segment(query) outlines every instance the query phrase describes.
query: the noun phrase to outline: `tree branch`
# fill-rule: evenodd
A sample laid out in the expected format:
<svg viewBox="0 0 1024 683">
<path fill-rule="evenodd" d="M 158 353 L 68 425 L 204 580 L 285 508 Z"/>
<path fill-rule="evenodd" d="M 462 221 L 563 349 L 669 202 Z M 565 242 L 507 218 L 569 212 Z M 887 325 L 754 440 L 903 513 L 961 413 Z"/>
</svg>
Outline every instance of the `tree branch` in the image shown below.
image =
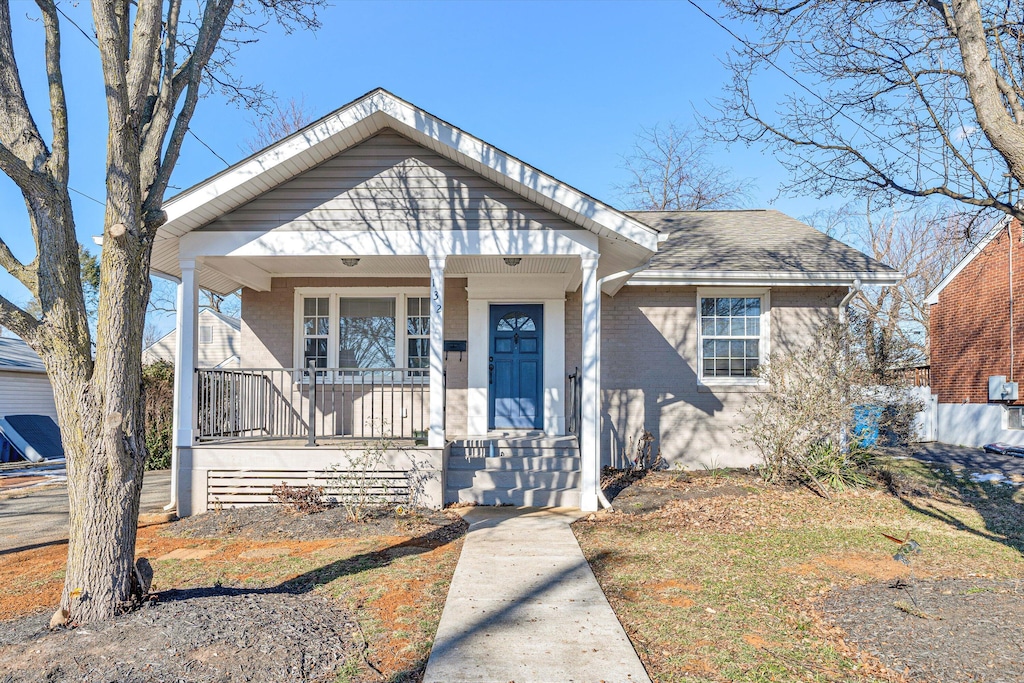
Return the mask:
<svg viewBox="0 0 1024 683">
<path fill-rule="evenodd" d="M 30 291 L 32 295 L 38 298 L 38 284 L 37 261 L 33 261 L 31 264 L 25 265 L 18 259 L 13 254 L 4 240 L 0 237 L 0 267 L 2 267 L 10 274 L 21 282 Z"/>
<path fill-rule="evenodd" d="M 53 139 L 51 143 L 51 153 L 48 165 L 52 177 L 63 185 L 67 183 L 69 173 L 68 154 L 68 119 L 67 106 L 60 60 L 61 40 L 59 19 L 56 7 L 52 0 L 35 0 L 42 13 L 45 32 L 45 60 L 49 89 L 49 100 L 53 131 Z"/>
<path fill-rule="evenodd" d="M 7 328 L 23 339 L 31 343 L 41 326 L 39 321 L 1 295 L 0 296 L 0 326 Z"/>
</svg>

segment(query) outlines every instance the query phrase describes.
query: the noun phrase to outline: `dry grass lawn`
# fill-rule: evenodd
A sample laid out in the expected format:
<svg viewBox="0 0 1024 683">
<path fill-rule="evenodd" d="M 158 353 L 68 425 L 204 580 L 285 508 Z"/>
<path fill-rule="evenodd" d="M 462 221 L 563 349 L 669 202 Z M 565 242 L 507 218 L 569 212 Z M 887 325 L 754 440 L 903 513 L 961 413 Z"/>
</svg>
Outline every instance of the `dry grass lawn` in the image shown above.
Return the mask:
<svg viewBox="0 0 1024 683">
<path fill-rule="evenodd" d="M 804 488 L 766 488 L 750 473 L 712 473 L 685 477 L 661 472 L 626 489 L 615 502 L 621 511 L 599 514 L 576 523 L 575 532 L 603 588 L 654 681 L 828 681 L 901 680 L 904 672 L 892 671 L 845 640 L 845 632 L 826 623 L 817 607 L 830 591 L 861 585 L 967 577 L 999 579 L 1024 579 L 1024 488 L 972 483 L 954 474 L 908 460 L 887 463 L 888 474 L 877 488 L 845 491 L 828 502 Z M 908 533 L 923 548 L 909 568 L 891 558 L 898 546 L 881 534 L 904 538 Z M 628 495 L 649 486 L 676 497 L 654 510 L 630 514 L 630 509 L 649 510 L 644 497 Z"/>
</svg>

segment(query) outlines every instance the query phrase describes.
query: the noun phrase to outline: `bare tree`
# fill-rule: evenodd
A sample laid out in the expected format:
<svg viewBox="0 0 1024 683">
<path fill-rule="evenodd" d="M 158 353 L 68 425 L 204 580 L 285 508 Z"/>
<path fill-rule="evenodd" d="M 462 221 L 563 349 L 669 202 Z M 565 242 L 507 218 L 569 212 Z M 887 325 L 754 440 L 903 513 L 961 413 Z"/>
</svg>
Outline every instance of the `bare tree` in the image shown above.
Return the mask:
<svg viewBox="0 0 1024 683">
<path fill-rule="evenodd" d="M 23 264 L 0 239 L 0 264 L 24 285 L 40 304 L 39 319 L 0 296 L 0 324 L 16 332 L 41 356 L 54 383 L 55 402 L 66 451 L 70 516 L 67 569 L 56 622 L 84 623 L 108 617 L 129 606 L 145 587 L 133 567 L 142 473 L 146 459 L 141 368 L 145 313 L 150 292 L 149 263 L 156 230 L 167 220 L 161 204 L 200 96 L 215 87 L 254 106 L 261 102 L 260 88 L 244 88 L 230 73 L 233 50 L 253 37 L 266 21 L 277 20 L 287 27 L 317 27 L 316 10 L 324 0 L 257 0 L 236 6 L 232 0 L 204 0 L 196 4 L 173 0 L 96 0 L 92 5 L 93 32 L 101 63 L 108 125 L 105 163 L 106 206 L 95 334 L 90 329 L 81 279 L 72 203 L 69 194 L 69 111 L 61 68 L 62 25 L 55 0 L 36 0 L 45 33 L 44 55 L 48 86 L 49 127 L 38 128 L 23 89 L 13 41 L 9 0 L 0 0 L 0 170 L 13 180 L 24 197 L 37 256 Z"/>
<path fill-rule="evenodd" d="M 1024 178 L 1024 4 L 1017 0 L 863 0 L 857 3 L 828 0 L 723 0 L 731 18 L 750 21 L 760 37 L 755 41 L 744 41 L 729 57 L 732 79 L 714 120 L 706 121 L 721 140 L 766 144 L 790 171 L 791 180 L 783 189 L 822 196 L 836 193 L 911 198 L 945 197 L 975 211 L 999 211 L 1024 219 L 1024 208 L 1015 207 Z M 784 102 L 763 102 L 753 94 L 759 72 L 780 72 L 794 81 Z"/>
<path fill-rule="evenodd" d="M 973 218 L 957 214 L 950 215 L 921 208 L 903 213 L 891 211 L 876 212 L 869 203 L 859 214 L 848 206 L 831 213 L 819 213 L 810 219 L 817 227 L 828 226 L 831 234 L 860 248 L 874 258 L 891 266 L 903 274 L 901 281 L 892 287 L 864 286 L 851 301 L 851 322 L 858 341 L 858 349 L 864 353 L 869 366 L 876 375 L 883 376 L 898 367 L 927 361 L 929 354 L 929 309 L 925 298 L 972 244 L 964 240 L 964 221 Z"/>
<path fill-rule="evenodd" d="M 641 129 L 636 138 L 633 150 L 623 157 L 624 165 L 631 175 L 630 181 L 619 189 L 631 207 L 640 210 L 690 210 L 736 208 L 749 203 L 752 180 L 735 178 L 729 169 L 715 164 L 710 159 L 711 150 L 706 139 L 693 131 L 669 124 Z"/>
<path fill-rule="evenodd" d="M 304 98 L 289 98 L 286 103 L 276 102 L 270 113 L 251 119 L 250 123 L 257 132 L 254 136 L 246 141 L 251 152 L 257 152 L 291 134 L 301 129 L 314 120 L 314 116 L 308 111 Z"/>
<path fill-rule="evenodd" d="M 206 289 L 200 288 L 199 293 L 199 308 L 208 310 L 234 317 L 239 317 L 241 308 L 240 289 L 225 295 L 216 293 Z M 167 280 L 161 279 L 154 283 L 148 306 L 149 312 L 160 314 L 174 314 L 177 309 L 177 294 L 176 287 Z"/>
</svg>

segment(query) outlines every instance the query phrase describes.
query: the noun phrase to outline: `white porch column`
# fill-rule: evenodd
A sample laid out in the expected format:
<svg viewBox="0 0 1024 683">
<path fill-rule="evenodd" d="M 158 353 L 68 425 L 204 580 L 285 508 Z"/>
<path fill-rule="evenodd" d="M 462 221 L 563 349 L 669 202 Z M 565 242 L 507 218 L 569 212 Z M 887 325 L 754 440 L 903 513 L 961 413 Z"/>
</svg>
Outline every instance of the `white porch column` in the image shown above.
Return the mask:
<svg viewBox="0 0 1024 683">
<path fill-rule="evenodd" d="M 580 506 L 583 511 L 596 511 L 598 507 L 598 490 L 600 479 L 600 335 L 601 293 L 597 275 L 598 254 L 581 255 L 582 276 L 582 367 L 580 445 L 581 451 L 581 499 Z"/>
<path fill-rule="evenodd" d="M 181 270 L 181 282 L 178 286 L 176 320 L 176 346 L 174 388 L 174 408 L 172 438 L 172 448 L 176 461 L 173 476 L 176 480 L 178 511 L 179 516 L 192 515 L 191 476 L 191 458 L 182 458 L 182 450 L 191 448 L 194 442 L 197 411 L 197 379 L 196 375 L 198 331 L 197 323 L 199 294 L 198 281 L 199 268 L 194 260 L 182 260 L 180 264 Z"/>
<path fill-rule="evenodd" d="M 430 383 L 429 400 L 430 422 L 428 436 L 428 446 L 432 448 L 441 448 L 445 446 L 444 412 L 443 342 L 444 338 L 444 273 L 446 260 L 446 256 L 431 256 L 429 259 L 430 275 L 430 364 L 429 379 Z"/>
</svg>

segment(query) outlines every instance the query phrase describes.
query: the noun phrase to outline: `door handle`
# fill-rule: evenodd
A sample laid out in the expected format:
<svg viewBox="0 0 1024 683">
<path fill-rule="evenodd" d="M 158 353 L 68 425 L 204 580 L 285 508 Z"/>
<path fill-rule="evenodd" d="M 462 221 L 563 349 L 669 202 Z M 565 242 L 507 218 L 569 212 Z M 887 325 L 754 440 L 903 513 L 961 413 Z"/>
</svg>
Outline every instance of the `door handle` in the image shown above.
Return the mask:
<svg viewBox="0 0 1024 683">
<path fill-rule="evenodd" d="M 494 367 L 493 363 L 489 365 L 489 384 L 493 385 L 494 377 Z"/>
</svg>

